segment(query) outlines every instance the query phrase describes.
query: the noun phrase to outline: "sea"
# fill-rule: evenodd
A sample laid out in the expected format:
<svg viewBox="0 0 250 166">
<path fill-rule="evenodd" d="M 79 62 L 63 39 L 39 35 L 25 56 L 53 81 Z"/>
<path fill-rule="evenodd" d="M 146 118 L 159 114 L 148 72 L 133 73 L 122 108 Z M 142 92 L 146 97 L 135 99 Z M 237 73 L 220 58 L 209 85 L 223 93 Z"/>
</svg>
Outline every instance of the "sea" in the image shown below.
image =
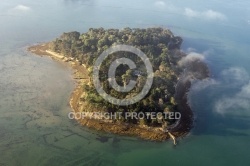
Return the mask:
<svg viewBox="0 0 250 166">
<path fill-rule="evenodd" d="M 250 1 L 244 0 L 235 1 L 231 0 L 218 1 L 178 0 L 172 1 L 166 0 L 49 0 L 1 0 L 0 5 L 0 166 L 62 166 L 129 166 L 150 166 L 154 165 L 189 166 L 250 166 L 249 148 L 250 144 L 250 52 Z M 28 52 L 27 48 L 32 45 L 53 40 L 64 32 L 74 31 L 87 32 L 89 28 L 121 28 L 125 27 L 138 28 L 159 27 L 168 28 L 177 36 L 181 36 L 184 40 L 181 49 L 191 57 L 198 56 L 206 62 L 210 70 L 210 78 L 200 81 L 195 79 L 188 94 L 188 101 L 195 115 L 194 127 L 190 133 L 183 138 L 178 138 L 178 143 L 175 147 L 172 141 L 158 142 L 147 141 L 132 137 L 121 136 L 95 131 L 82 126 L 67 117 L 71 109 L 68 103 L 71 93 L 76 85 L 69 67 L 50 58 L 37 56 Z"/>
</svg>

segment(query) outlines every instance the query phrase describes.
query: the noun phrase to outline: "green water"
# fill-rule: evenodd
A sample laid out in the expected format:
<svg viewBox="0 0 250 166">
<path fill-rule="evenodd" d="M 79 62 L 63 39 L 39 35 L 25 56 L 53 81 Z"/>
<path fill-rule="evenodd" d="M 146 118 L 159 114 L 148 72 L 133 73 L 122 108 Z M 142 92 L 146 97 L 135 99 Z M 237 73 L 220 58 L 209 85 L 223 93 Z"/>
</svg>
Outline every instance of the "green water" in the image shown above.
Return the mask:
<svg viewBox="0 0 250 166">
<path fill-rule="evenodd" d="M 0 165 L 14 166 L 61 165 L 137 165 L 178 165 L 183 166 L 230 165 L 248 166 L 250 162 L 249 156 L 250 114 L 250 76 L 249 37 L 249 26 L 250 13 L 249 2 L 243 0 L 239 1 L 215 2 L 217 1 L 201 2 L 193 0 L 184 1 L 178 0 L 174 2 L 149 0 L 145 1 L 63 0 L 48 1 L 14 0 L 10 2 L 6 0 L 1 0 L 0 5 L 0 119 Z M 184 39 L 183 51 L 194 50 L 205 55 L 205 59 L 211 70 L 211 79 L 206 81 L 194 83 L 189 96 L 189 100 L 196 117 L 195 126 L 191 133 L 183 139 L 179 139 L 176 147 L 169 141 L 162 143 L 144 141 L 136 138 L 118 136 L 94 131 L 80 126 L 74 121 L 68 119 L 67 115 L 71 110 L 68 104 L 70 95 L 75 85 L 70 68 L 46 57 L 41 57 L 32 55 L 26 51 L 26 47 L 37 42 L 49 41 L 66 31 L 77 30 L 83 32 L 92 27 L 101 27 L 107 28 L 138 27 L 148 27 L 157 26 L 170 27 L 175 34 L 181 35 Z M 222 13 L 225 18 L 221 19 L 218 14 L 212 14 L 213 19 L 208 17 L 207 9 Z M 202 16 L 195 15 L 187 16 L 187 7 Z"/>
</svg>

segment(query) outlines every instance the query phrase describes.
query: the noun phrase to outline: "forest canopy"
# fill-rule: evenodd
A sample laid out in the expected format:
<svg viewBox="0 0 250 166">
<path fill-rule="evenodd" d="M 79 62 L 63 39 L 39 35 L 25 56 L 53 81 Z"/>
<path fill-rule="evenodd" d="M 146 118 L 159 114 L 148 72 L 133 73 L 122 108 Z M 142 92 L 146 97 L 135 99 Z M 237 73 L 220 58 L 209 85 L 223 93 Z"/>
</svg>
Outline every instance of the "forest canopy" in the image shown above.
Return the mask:
<svg viewBox="0 0 250 166">
<path fill-rule="evenodd" d="M 103 111 L 114 112 L 118 111 L 123 113 L 128 112 L 175 112 L 178 104 L 175 100 L 175 87 L 182 69 L 177 64 L 178 62 L 185 54 L 179 51 L 182 42 L 182 38 L 174 35 L 170 30 L 162 28 L 146 28 L 148 29 L 130 28 L 118 29 L 90 28 L 86 33 L 72 32 L 64 33 L 57 39 L 50 43 L 50 49 L 69 58 L 72 58 L 78 61 L 80 65 L 85 65 L 88 69 L 90 78 L 91 76 L 92 68 L 95 61 L 103 51 L 115 45 L 124 44 L 133 46 L 144 52 L 148 57 L 152 65 L 154 73 L 153 84 L 148 94 L 140 101 L 132 105 L 126 106 L 119 106 L 111 104 L 102 98 L 97 92 L 91 82 L 83 86 L 86 93 L 84 100 L 90 104 Z M 139 93 L 144 85 L 147 74 L 144 66 L 140 58 L 132 53 L 124 52 L 117 52 L 108 56 L 101 66 L 100 77 L 103 89 L 112 96 L 121 99 L 128 98 Z M 116 71 L 116 77 L 114 78 L 120 86 L 126 86 L 129 80 L 136 80 L 136 86 L 130 92 L 122 93 L 114 90 L 109 85 L 107 72 L 112 61 L 121 57 L 126 57 L 137 63 L 137 68 L 132 70 L 126 65 L 120 65 Z M 145 119 L 140 120 L 132 119 L 122 119 L 122 121 L 153 126 L 159 126 L 162 122 L 157 120 Z M 174 123 L 174 121 L 166 118 L 167 119 L 163 119 L 165 123 L 170 124 Z"/>
</svg>

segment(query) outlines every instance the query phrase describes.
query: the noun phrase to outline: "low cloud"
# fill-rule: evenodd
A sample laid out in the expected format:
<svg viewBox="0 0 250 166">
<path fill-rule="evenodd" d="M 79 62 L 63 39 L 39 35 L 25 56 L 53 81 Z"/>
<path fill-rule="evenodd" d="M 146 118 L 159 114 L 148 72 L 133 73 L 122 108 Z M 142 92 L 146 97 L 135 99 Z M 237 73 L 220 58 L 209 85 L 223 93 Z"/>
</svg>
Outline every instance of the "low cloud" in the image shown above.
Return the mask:
<svg viewBox="0 0 250 166">
<path fill-rule="evenodd" d="M 186 16 L 190 18 L 194 18 L 210 20 L 225 20 L 227 18 L 224 14 L 214 10 L 210 9 L 203 11 L 194 10 L 190 8 L 187 7 L 185 8 L 177 6 L 175 6 L 172 2 L 168 0 L 168 1 L 159 0 L 154 2 L 154 6 L 159 9 L 163 9 L 168 11 L 173 12 L 177 14 L 181 14 L 181 13 Z M 184 14 L 183 12 L 184 10 Z"/>
<path fill-rule="evenodd" d="M 201 11 L 202 12 L 194 10 L 190 8 L 185 8 L 184 15 L 191 18 L 199 18 L 209 20 L 225 20 L 226 18 L 226 16 L 225 15 L 221 13 L 210 9 L 211 10 Z"/>
<path fill-rule="evenodd" d="M 177 7 L 170 2 L 172 1 L 165 1 L 159 0 L 155 2 L 154 1 L 154 6 L 159 9 L 162 9 L 163 11 L 163 9 L 169 12 L 179 12 L 180 8 Z"/>
<path fill-rule="evenodd" d="M 195 90 L 204 88 L 209 85 L 207 83 L 206 81 L 202 82 L 199 81 L 200 79 L 207 78 L 206 77 L 203 72 L 201 72 L 203 69 L 202 65 L 200 66 L 196 64 L 199 64 L 195 62 L 200 61 L 204 61 L 205 59 L 204 55 L 195 52 L 191 52 L 186 56 L 181 59 L 178 63 L 178 65 L 184 68 L 184 70 L 182 74 L 179 79 L 177 86 L 181 86 L 187 83 L 187 82 L 191 82 L 192 84 L 192 89 L 190 90 Z M 194 84 L 198 84 L 197 85 L 193 86 Z M 179 89 L 178 87 L 175 89 Z M 196 88 L 196 89 L 194 88 L 195 86 Z M 208 79 L 204 79 L 206 80 Z M 206 83 L 207 85 L 205 85 Z"/>
<path fill-rule="evenodd" d="M 23 5 L 19 4 L 21 5 L 18 5 L 11 9 L 10 11 L 16 12 L 20 11 L 18 12 L 27 12 L 31 10 L 31 8 L 27 6 Z"/>
<path fill-rule="evenodd" d="M 218 81 L 212 78 L 208 78 L 201 80 L 193 80 L 192 85 L 191 92 L 199 91 L 211 87 L 211 88 L 216 87 L 215 89 L 220 88 L 224 89 L 224 90 L 228 91 L 232 90 L 237 92 L 232 93 L 232 91 L 230 96 L 223 96 L 223 93 L 222 96 L 218 99 L 217 99 L 213 106 L 213 111 L 218 114 L 223 115 L 237 112 L 250 110 L 250 76 L 247 71 L 243 68 L 239 67 L 232 67 L 230 68 L 222 71 L 219 75 L 221 79 L 222 80 Z M 195 53 L 191 53 L 187 59 L 182 59 L 184 64 L 188 62 L 194 58 L 196 59 L 198 58 L 203 59 L 204 57 L 203 55 Z"/>
<path fill-rule="evenodd" d="M 189 8 L 185 8 L 185 13 L 184 14 L 189 17 L 199 17 L 199 13 Z"/>
<path fill-rule="evenodd" d="M 196 52 L 192 52 L 190 53 L 179 61 L 178 64 L 181 66 L 185 66 L 189 64 L 191 62 L 197 60 L 202 60 L 202 62 L 205 58 L 203 54 L 195 53 Z"/>
<path fill-rule="evenodd" d="M 221 75 L 223 79 L 224 77 L 224 82 L 228 82 L 232 84 L 232 83 L 241 84 L 246 84 L 249 80 L 250 79 L 249 75 L 245 69 L 244 68 L 236 67 L 232 67 L 230 68 L 223 71 L 222 71 Z"/>
<path fill-rule="evenodd" d="M 206 17 L 205 18 L 213 20 L 222 20 L 226 19 L 225 15 L 221 13 L 211 10 L 209 10 L 202 13 L 202 15 Z"/>
<path fill-rule="evenodd" d="M 188 48 L 187 49 L 185 52 L 190 53 L 197 51 L 195 48 L 190 47 Z"/>
<path fill-rule="evenodd" d="M 165 8 L 166 7 L 166 3 L 163 1 L 157 1 L 153 4 L 157 7 L 160 8 Z"/>
<path fill-rule="evenodd" d="M 222 114 L 229 113 L 233 111 L 248 110 L 250 109 L 250 83 L 242 87 L 240 92 L 239 92 L 235 95 L 231 97 L 225 97 L 216 102 L 215 107 L 215 111 L 220 114 Z"/>
<path fill-rule="evenodd" d="M 250 108 L 250 83 L 249 79 L 250 77 L 248 73 L 247 73 L 245 69 L 241 68 L 234 67 L 223 71 L 221 75 L 226 78 L 230 78 L 230 84 L 243 84 L 238 92 L 237 92 L 233 95 L 229 97 L 224 97 L 220 99 L 215 103 L 214 110 L 217 113 L 221 114 L 232 113 L 232 111 L 238 111 L 249 110 Z"/>
<path fill-rule="evenodd" d="M 211 78 L 207 78 L 202 80 L 197 80 L 197 82 L 194 82 L 192 85 L 192 89 L 190 90 L 195 91 L 199 91 L 207 88 L 211 86 L 218 85 L 219 83 L 219 82 Z"/>
</svg>

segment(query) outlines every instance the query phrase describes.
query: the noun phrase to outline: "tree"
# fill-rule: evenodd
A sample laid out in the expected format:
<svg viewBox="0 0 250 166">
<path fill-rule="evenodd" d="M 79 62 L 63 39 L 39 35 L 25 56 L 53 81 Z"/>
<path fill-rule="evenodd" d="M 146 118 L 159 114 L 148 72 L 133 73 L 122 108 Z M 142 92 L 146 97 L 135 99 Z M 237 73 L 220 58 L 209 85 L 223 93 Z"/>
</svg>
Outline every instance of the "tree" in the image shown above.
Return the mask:
<svg viewBox="0 0 250 166">
<path fill-rule="evenodd" d="M 85 87 L 84 91 L 88 94 L 88 100 L 90 104 L 95 102 L 94 108 L 99 107 L 101 103 L 106 110 L 113 111 L 122 109 L 129 112 L 140 111 L 163 112 L 164 108 L 168 107 L 169 111 L 174 111 L 177 104 L 174 98 L 175 90 L 175 85 L 177 81 L 177 77 L 182 70 L 182 69 L 175 65 L 183 56 L 180 52 L 171 50 L 172 46 L 178 47 L 182 40 L 179 38 L 174 36 L 171 31 L 161 28 L 149 28 L 145 29 L 135 28 L 125 28 L 121 30 L 115 29 L 91 28 L 86 32 L 81 34 L 75 31 L 67 33 L 64 33 L 50 44 L 50 49 L 56 52 L 75 59 L 78 59 L 80 64 L 84 64 L 89 69 L 88 72 L 90 79 L 88 88 Z M 145 96 L 143 100 L 127 107 L 121 107 L 114 105 L 102 100 L 98 96 L 93 86 L 92 77 L 93 65 L 96 60 L 103 51 L 108 49 L 110 46 L 118 44 L 131 44 L 140 49 L 148 56 L 153 68 L 155 74 L 152 86 L 149 93 Z M 136 74 L 136 71 L 142 71 L 142 73 L 146 73 L 143 62 L 139 57 L 132 54 L 121 52 L 117 52 L 117 53 L 109 55 L 101 66 L 100 72 L 99 72 L 101 84 L 106 92 L 112 96 L 118 98 L 131 98 L 140 92 L 146 83 L 147 74 Z M 129 58 L 135 62 L 137 69 L 130 70 L 126 65 L 120 65 L 123 67 L 118 67 L 116 71 L 116 77 L 117 83 L 126 86 L 130 80 L 136 80 L 137 83 L 135 88 L 130 93 L 119 93 L 109 86 L 108 80 L 108 70 L 111 63 L 116 59 L 120 58 L 125 57 Z M 142 122 L 138 120 L 137 123 L 150 124 L 156 124 L 159 122 L 143 120 Z M 161 104 L 159 107 L 159 98 Z M 167 93 L 163 92 L 167 89 Z"/>
</svg>

